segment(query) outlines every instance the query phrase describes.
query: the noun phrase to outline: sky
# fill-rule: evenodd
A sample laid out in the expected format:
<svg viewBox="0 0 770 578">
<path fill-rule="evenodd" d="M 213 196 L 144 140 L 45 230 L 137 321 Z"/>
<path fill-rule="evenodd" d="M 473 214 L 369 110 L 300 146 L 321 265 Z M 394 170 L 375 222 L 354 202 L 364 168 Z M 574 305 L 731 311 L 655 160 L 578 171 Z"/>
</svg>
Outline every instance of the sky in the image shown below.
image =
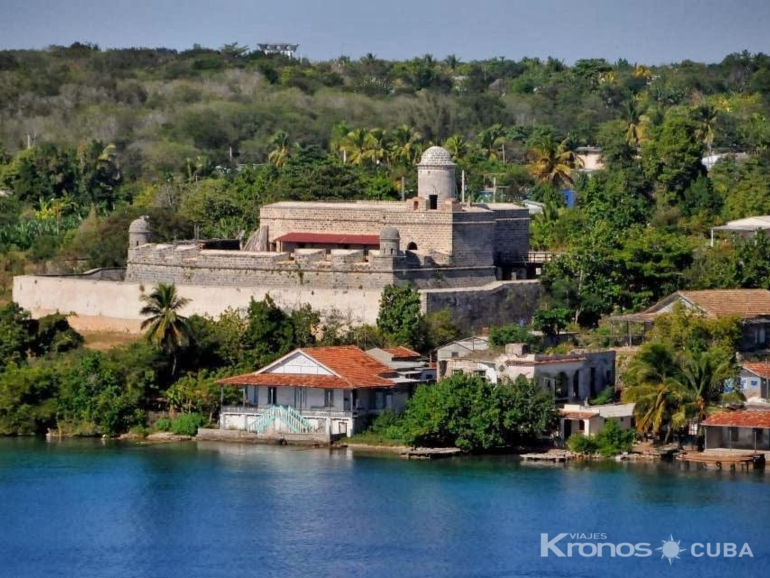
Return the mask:
<svg viewBox="0 0 770 578">
<path fill-rule="evenodd" d="M 76 41 L 94 43 L 103 48 L 143 46 L 185 49 L 196 43 L 213 48 L 234 42 L 253 48 L 260 42 L 288 42 L 300 44 L 298 55 L 317 62 L 345 55 L 355 59 L 369 53 L 385 59 L 403 59 L 430 54 L 440 59 L 453 53 L 463 61 L 496 57 L 553 57 L 570 64 L 581 58 L 604 58 L 611 62 L 624 58 L 632 63 L 665 64 L 687 59 L 699 62 L 719 62 L 729 53 L 744 51 L 770 53 L 770 0 L 356 0 L 99 0 L 0 0 L 0 48 L 43 48 L 50 45 L 69 45 Z"/>
</svg>

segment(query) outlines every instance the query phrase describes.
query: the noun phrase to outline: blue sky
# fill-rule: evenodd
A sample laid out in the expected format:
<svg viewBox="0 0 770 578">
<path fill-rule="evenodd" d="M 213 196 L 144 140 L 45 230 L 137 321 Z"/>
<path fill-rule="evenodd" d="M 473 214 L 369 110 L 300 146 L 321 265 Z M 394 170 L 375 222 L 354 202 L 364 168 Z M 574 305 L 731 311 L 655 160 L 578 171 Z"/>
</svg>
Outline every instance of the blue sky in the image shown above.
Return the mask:
<svg viewBox="0 0 770 578">
<path fill-rule="evenodd" d="M 357 58 L 369 52 L 383 58 L 402 59 L 429 53 L 440 58 L 452 53 L 465 60 L 502 56 L 513 59 L 552 56 L 572 64 L 576 59 L 602 57 L 612 62 L 622 57 L 634 62 L 653 64 L 683 61 L 717 62 L 732 51 L 770 52 L 770 0 L 583 0 L 390 0 L 374 2 L 370 0 L 221 0 L 217 2 L 193 0 L 0 0 L 0 48 L 40 48 L 53 44 L 68 45 L 76 41 L 97 43 L 101 48 L 136 46 L 188 48 L 195 43 L 214 48 L 233 41 L 253 48 L 258 42 L 277 41 L 300 43 L 300 55 L 316 61 L 344 55 Z"/>
</svg>

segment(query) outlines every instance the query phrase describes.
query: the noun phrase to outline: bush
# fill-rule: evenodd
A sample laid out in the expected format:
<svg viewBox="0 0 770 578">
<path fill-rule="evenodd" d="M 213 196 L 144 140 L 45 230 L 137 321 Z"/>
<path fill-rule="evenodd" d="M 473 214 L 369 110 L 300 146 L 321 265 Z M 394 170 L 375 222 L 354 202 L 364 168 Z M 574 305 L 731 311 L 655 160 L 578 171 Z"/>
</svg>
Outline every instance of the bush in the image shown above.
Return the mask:
<svg viewBox="0 0 770 578">
<path fill-rule="evenodd" d="M 579 434 L 572 435 L 567 442 L 568 448 L 575 453 L 588 454 L 594 454 L 598 453 L 605 457 L 609 457 L 626 452 L 631 451 L 636 438 L 636 432 L 631 429 L 622 429 L 616 420 L 608 420 L 601 431 L 596 436 L 586 436 Z"/>
<path fill-rule="evenodd" d="M 596 438 L 600 454 L 607 457 L 630 451 L 636 439 L 636 432 L 632 429 L 622 429 L 616 420 L 610 420 L 605 422 L 603 429 L 597 434 Z"/>
<path fill-rule="evenodd" d="M 596 396 L 588 401 L 590 405 L 601 405 L 613 403 L 615 402 L 615 391 L 614 387 L 608 387 L 602 391 Z"/>
<path fill-rule="evenodd" d="M 568 448 L 573 452 L 583 454 L 595 454 L 598 449 L 598 445 L 594 436 L 587 436 L 580 434 L 574 434 L 568 439 L 567 444 Z"/>
<path fill-rule="evenodd" d="M 155 430 L 166 432 L 171 430 L 172 420 L 168 418 L 160 418 L 155 424 Z"/>
<path fill-rule="evenodd" d="M 192 436 L 196 435 L 198 428 L 207 424 L 208 420 L 206 417 L 200 414 L 190 413 L 192 414 L 183 414 L 176 418 L 171 424 L 170 431 L 177 435 L 185 435 Z"/>
</svg>

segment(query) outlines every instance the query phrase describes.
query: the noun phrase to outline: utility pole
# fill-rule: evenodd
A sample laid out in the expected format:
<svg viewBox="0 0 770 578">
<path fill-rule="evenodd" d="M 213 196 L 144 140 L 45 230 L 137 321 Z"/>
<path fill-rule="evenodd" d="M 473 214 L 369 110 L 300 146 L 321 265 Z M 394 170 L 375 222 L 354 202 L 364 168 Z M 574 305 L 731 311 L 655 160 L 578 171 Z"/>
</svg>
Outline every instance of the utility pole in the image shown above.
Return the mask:
<svg viewBox="0 0 770 578">
<path fill-rule="evenodd" d="M 464 204 L 465 202 L 465 170 L 461 170 L 461 203 Z"/>
<path fill-rule="evenodd" d="M 401 188 L 401 201 L 403 202 L 405 199 L 405 178 L 403 175 L 400 180 Z"/>
</svg>

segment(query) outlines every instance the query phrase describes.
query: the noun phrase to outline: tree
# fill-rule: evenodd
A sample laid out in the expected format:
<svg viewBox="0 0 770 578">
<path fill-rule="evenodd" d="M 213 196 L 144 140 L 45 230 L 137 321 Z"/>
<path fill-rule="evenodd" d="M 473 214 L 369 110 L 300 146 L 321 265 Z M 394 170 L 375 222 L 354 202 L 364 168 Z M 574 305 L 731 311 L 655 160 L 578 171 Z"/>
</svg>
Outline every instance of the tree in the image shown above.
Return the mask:
<svg viewBox="0 0 770 578">
<path fill-rule="evenodd" d="M 538 330 L 542 331 L 544 335 L 551 337 L 558 335 L 563 330 L 567 327 L 570 319 L 570 315 L 569 310 L 563 307 L 552 307 L 545 309 L 538 309 L 533 316 L 533 327 Z"/>
<path fill-rule="evenodd" d="M 475 376 L 457 375 L 445 379 L 434 385 L 420 386 L 408 403 L 401 426 L 403 439 L 409 444 L 442 447 L 453 446 L 468 451 L 486 451 L 500 447 L 532 442 L 542 434 L 553 429 L 559 418 L 552 397 L 531 380 L 521 377 L 514 382 L 504 381 L 496 385 Z"/>
<path fill-rule="evenodd" d="M 420 295 L 412 285 L 403 286 L 387 285 L 383 290 L 381 297 L 377 321 L 377 325 L 391 345 L 402 345 L 420 350 L 425 341 L 423 317 L 421 313 Z"/>
<path fill-rule="evenodd" d="M 243 344 L 246 359 L 252 366 L 260 367 L 269 363 L 292 350 L 295 346 L 295 330 L 291 318 L 277 306 L 268 293 L 262 301 L 251 300 L 247 312 L 247 324 Z"/>
<path fill-rule="evenodd" d="M 270 144 L 274 147 L 268 155 L 268 160 L 275 166 L 279 168 L 284 166 L 290 155 L 291 151 L 291 147 L 289 139 L 289 135 L 285 131 L 279 130 L 270 138 Z"/>
<path fill-rule="evenodd" d="M 572 171 L 582 165 L 581 161 L 573 151 L 568 149 L 566 139 L 557 144 L 551 133 L 544 133 L 539 135 L 533 140 L 528 153 L 530 171 L 535 179 L 540 182 L 563 188 L 573 185 Z"/>
<path fill-rule="evenodd" d="M 390 133 L 390 157 L 394 164 L 399 164 L 405 166 L 409 166 L 414 165 L 417 161 L 421 151 L 421 143 L 422 135 L 413 128 L 403 123 Z"/>
<path fill-rule="evenodd" d="M 178 358 L 179 353 L 188 346 L 190 334 L 187 318 L 178 314 L 191 300 L 179 296 L 175 285 L 160 283 L 149 295 L 142 295 L 141 300 L 146 304 L 140 311 L 141 316 L 150 316 L 142 322 L 141 328 L 146 331 L 146 337 L 166 354 L 172 356 L 172 376 L 176 373 Z"/>
</svg>

